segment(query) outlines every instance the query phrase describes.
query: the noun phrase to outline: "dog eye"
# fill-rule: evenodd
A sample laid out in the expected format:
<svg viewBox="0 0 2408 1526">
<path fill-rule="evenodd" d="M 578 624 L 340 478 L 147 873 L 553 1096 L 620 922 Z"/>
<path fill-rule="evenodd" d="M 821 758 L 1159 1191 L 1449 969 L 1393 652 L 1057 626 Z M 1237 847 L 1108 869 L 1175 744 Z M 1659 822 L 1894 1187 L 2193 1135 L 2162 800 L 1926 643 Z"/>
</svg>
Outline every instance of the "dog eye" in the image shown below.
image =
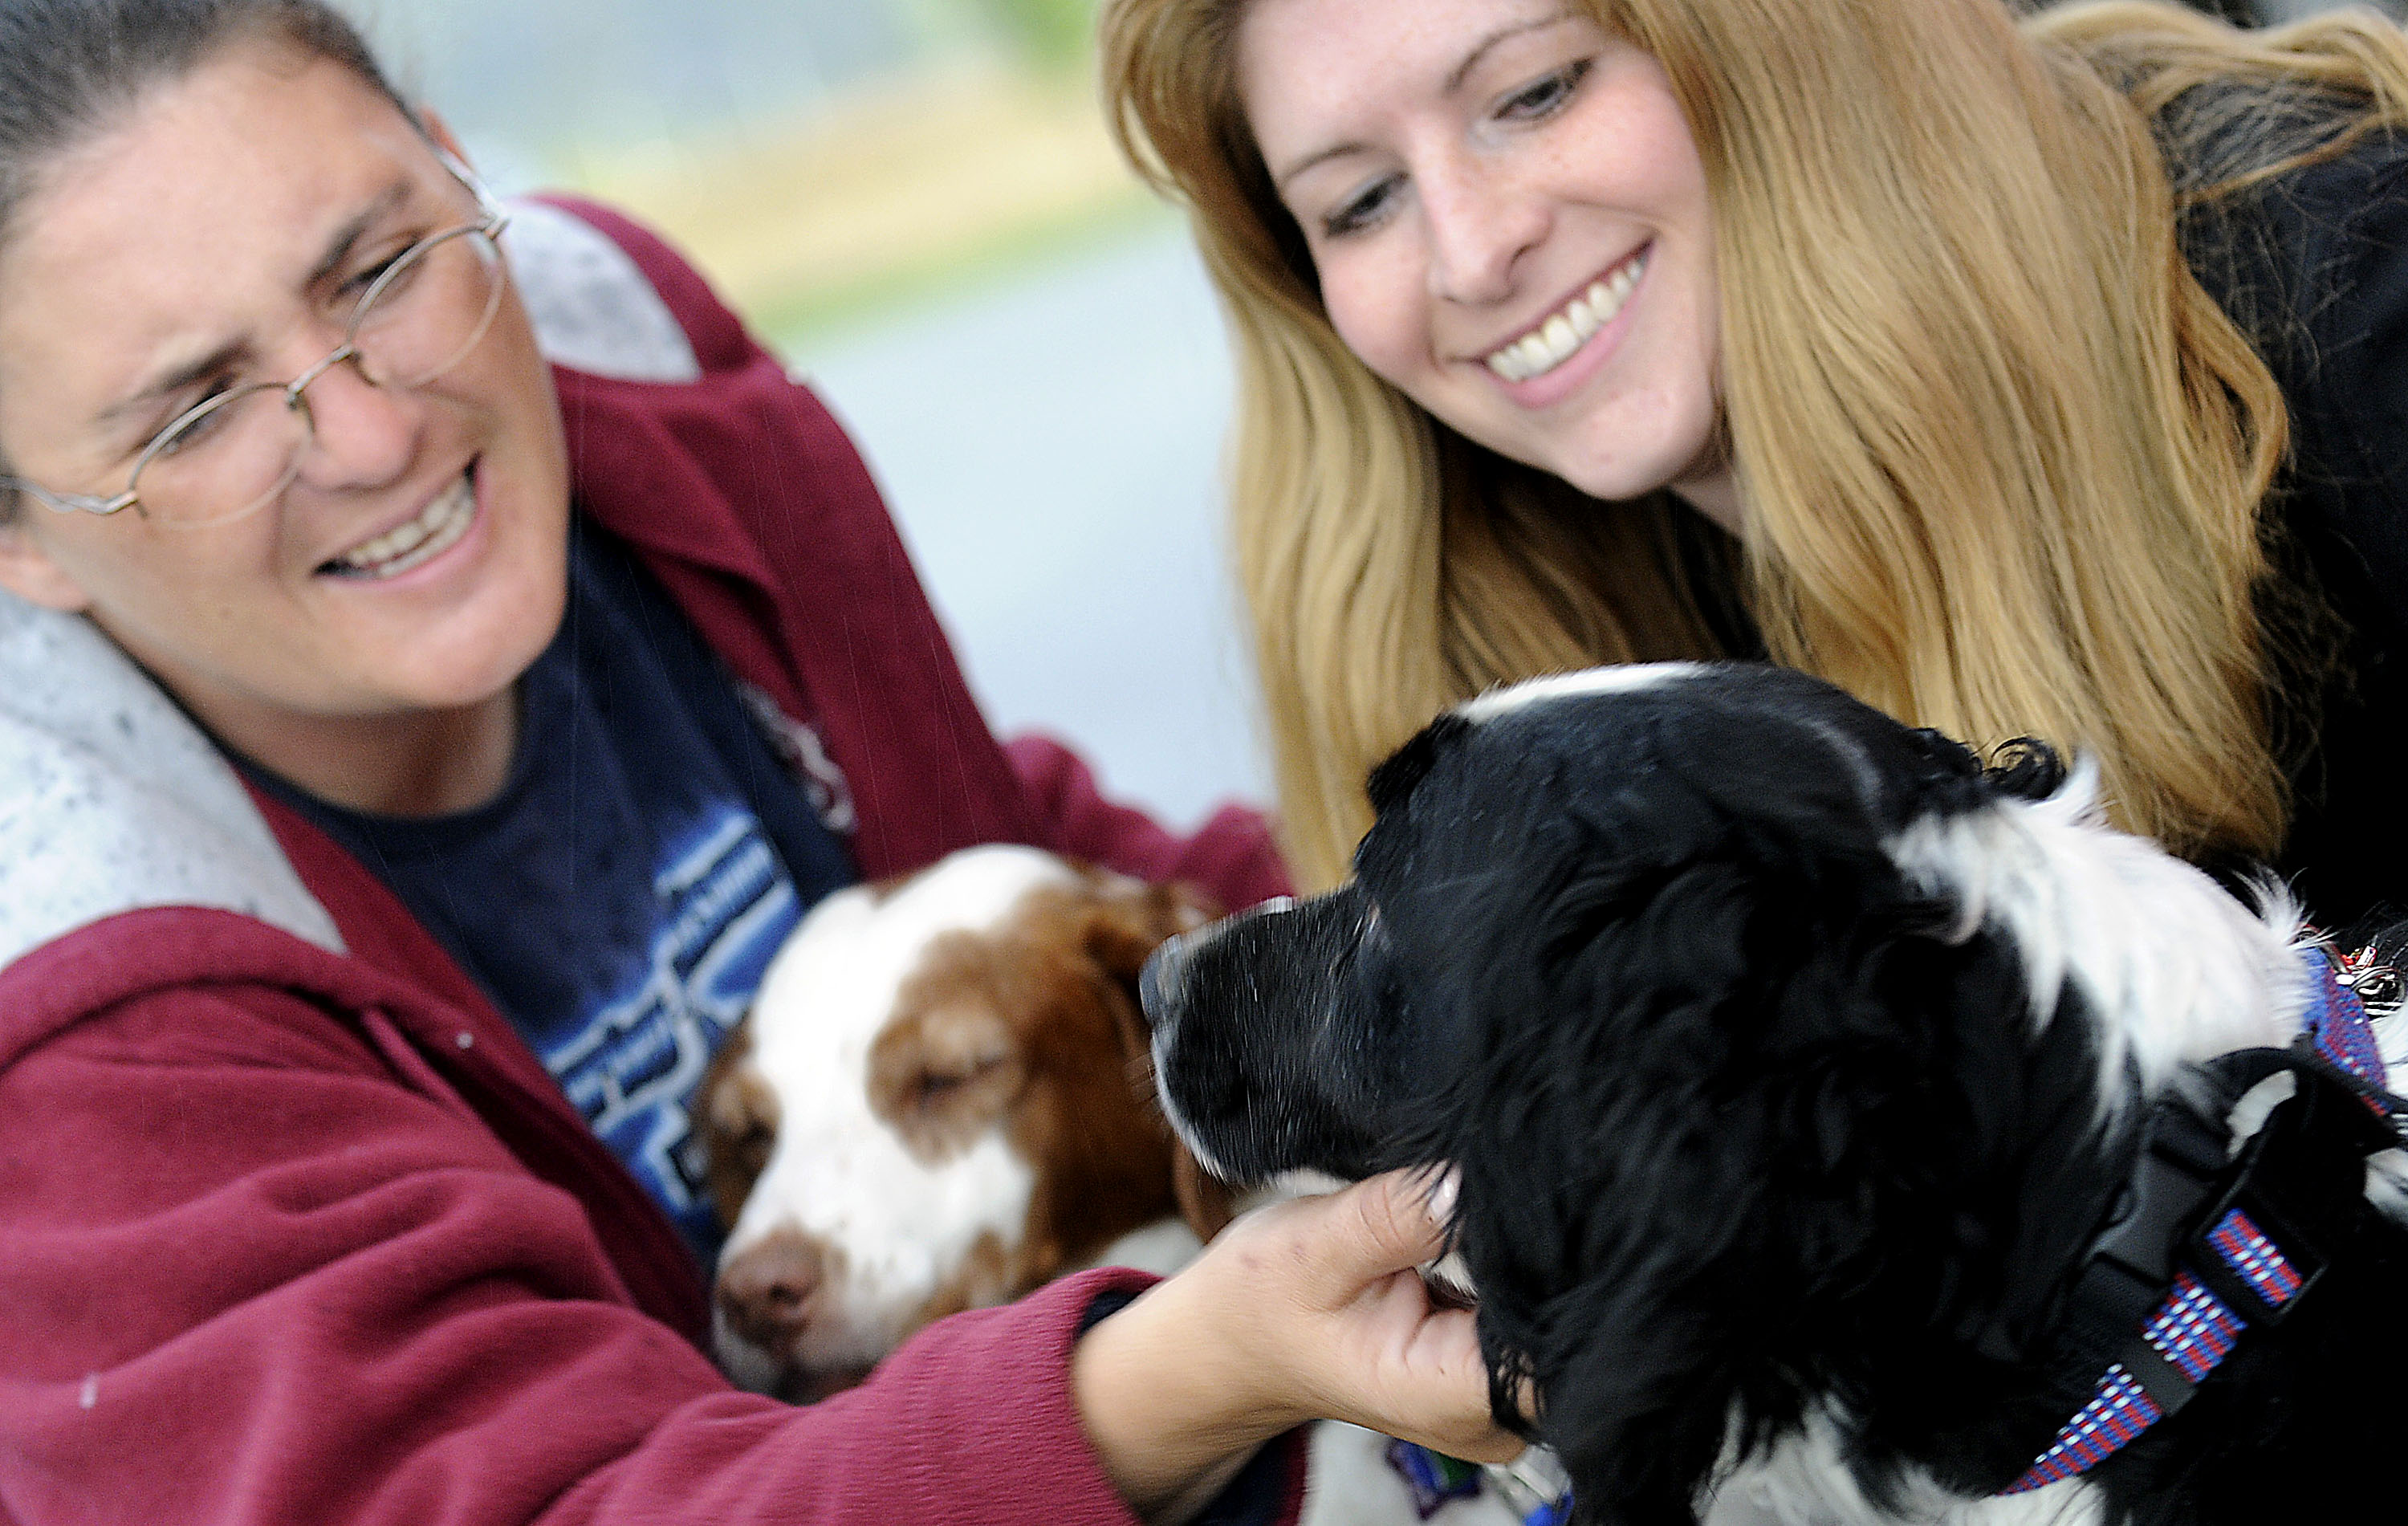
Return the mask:
<svg viewBox="0 0 2408 1526">
<path fill-rule="evenodd" d="M 755 1119 L 749 1122 L 745 1130 L 731 1143 L 731 1157 L 744 1171 L 756 1177 L 765 1170 L 776 1141 L 776 1130 L 764 1121 Z"/>
<path fill-rule="evenodd" d="M 909 1092 L 909 1103 L 914 1110 L 926 1111 L 945 1106 L 972 1086 L 999 1073 L 1008 1062 L 1008 1057 L 996 1055 L 977 1058 L 961 1069 L 924 1067 L 913 1076 Z"/>
</svg>

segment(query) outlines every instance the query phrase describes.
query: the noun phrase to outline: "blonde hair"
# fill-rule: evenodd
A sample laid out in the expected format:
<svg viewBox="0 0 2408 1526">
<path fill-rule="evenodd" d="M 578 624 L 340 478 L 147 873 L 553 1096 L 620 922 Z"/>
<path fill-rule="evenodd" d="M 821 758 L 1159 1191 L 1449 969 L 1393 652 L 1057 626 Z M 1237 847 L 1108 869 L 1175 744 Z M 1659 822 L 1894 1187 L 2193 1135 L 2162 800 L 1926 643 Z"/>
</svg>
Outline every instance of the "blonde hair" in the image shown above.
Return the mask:
<svg viewBox="0 0 2408 1526">
<path fill-rule="evenodd" d="M 2286 831 L 2289 801 L 2270 734 L 2270 660 L 2256 605 L 2269 575 L 2256 512 L 2283 458 L 2286 415 L 2272 374 L 2186 266 L 2175 229 L 2179 210 L 2408 117 L 2408 44 L 2388 22 L 2344 14 L 2258 35 L 2146 0 L 2069 7 L 2017 23 L 2000 0 L 1898 0 L 1878 8 L 1823 0 L 1588 0 L 1595 15 L 1663 65 L 1707 171 L 1722 305 L 1725 422 L 1749 501 L 1743 551 L 1662 498 L 1604 506 L 1468 444 L 1370 373 L 1340 341 L 1319 305 L 1310 257 L 1266 177 L 1239 105 L 1231 55 L 1244 0 L 1111 0 L 1104 22 L 1106 87 L 1125 149 L 1157 187 L 1184 205 L 1232 325 L 1240 385 L 1231 481 L 1236 560 L 1254 626 L 1288 848 L 1301 880 L 1334 882 L 1369 819 L 1365 772 L 1438 711 L 1494 684 L 1570 667 L 1713 652 L 1694 567 L 1730 581 L 1775 659 L 1822 675 L 1894 714 L 1985 746 L 2032 734 L 2097 757 L 2115 816 L 2186 853 L 2272 852 Z M 2209 176 L 2188 169 L 2237 139 L 2258 151 Z"/>
</svg>

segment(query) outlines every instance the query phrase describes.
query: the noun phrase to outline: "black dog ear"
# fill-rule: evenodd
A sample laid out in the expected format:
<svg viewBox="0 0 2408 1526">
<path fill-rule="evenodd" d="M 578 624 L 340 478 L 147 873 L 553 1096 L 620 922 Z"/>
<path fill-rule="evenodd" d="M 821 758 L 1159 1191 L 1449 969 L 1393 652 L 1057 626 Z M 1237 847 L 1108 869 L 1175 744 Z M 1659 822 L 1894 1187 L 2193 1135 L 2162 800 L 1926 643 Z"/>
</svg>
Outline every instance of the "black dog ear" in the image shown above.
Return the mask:
<svg viewBox="0 0 2408 1526">
<path fill-rule="evenodd" d="M 1440 751 L 1451 740 L 1470 728 L 1471 723 L 1451 713 L 1438 718 L 1371 771 L 1367 784 L 1367 795 L 1375 813 L 1387 813 L 1432 770 Z"/>
<path fill-rule="evenodd" d="M 1481 1011 L 1466 1050 L 1482 1056 L 1458 1093 L 1461 1131 L 1443 1145 L 1463 1172 L 1460 1244 L 1482 1296 L 1478 1318 L 1500 1418 L 1528 1384 L 1538 1395 L 1538 1432 L 1565 1461 L 1581 1521 L 1690 1525 L 1698 1491 L 1712 1479 L 1739 1396 L 1744 1350 L 1784 1294 L 1750 1285 L 1771 1263 L 1764 1202 L 1778 1130 L 1747 1079 L 1717 1070 L 1717 1060 L 1748 1051 L 1795 956 L 1765 917 L 1786 918 L 1787 887 L 1757 885 L 1757 867 L 1727 858 L 1614 865 L 1591 853 L 1541 906 L 1506 919 L 1527 951 L 1480 965 L 1485 991 L 1462 994 Z"/>
<path fill-rule="evenodd" d="M 1622 1359 L 1627 1350 L 1677 1355 L 1690 1333 L 1699 1337 L 1694 1356 L 1700 1364 L 1711 1360 L 1705 1332 L 1675 1329 L 1687 1317 L 1600 1287 L 1583 1290 L 1596 1296 L 1568 1301 L 1564 1314 L 1595 1319 L 1590 1337 L 1546 1389 L 1541 1426 L 1572 1481 L 1576 1522 L 1584 1526 L 1697 1526 L 1702 1487 L 1713 1480 L 1731 1420 L 1727 1385 L 1697 1380 L 1693 1365 L 1633 1364 Z"/>
<path fill-rule="evenodd" d="M 1878 852 L 1810 845 L 1799 826 L 1775 836 L 1722 828 L 1713 808 L 1665 799 L 1648 814 L 1655 833 L 1614 853 L 1589 842 L 1541 901 L 1497 913 L 1477 980 L 1436 994 L 1440 1005 L 1469 1013 L 1463 1052 L 1479 1057 L 1449 1095 L 1449 1134 L 1434 1146 L 1464 1171 L 1460 1243 L 1481 1297 L 1480 1329 L 1500 1398 L 1526 1374 L 1540 1395 L 1540 1433 L 1563 1455 L 1584 1521 L 1688 1523 L 1738 1422 L 1753 1444 L 1795 1425 L 1824 1379 L 1816 1332 L 1845 1327 L 1870 1288 L 1929 1301 L 1953 1228 L 1916 1219 L 1937 1153 L 1974 1148 L 1954 1105 L 1960 1005 L 2000 1009 L 1972 1025 L 2007 1042 L 2030 1025 L 2005 1017 L 2019 994 L 2011 959 L 1982 939 L 1952 943 L 1948 910 L 1931 904 Z"/>
</svg>

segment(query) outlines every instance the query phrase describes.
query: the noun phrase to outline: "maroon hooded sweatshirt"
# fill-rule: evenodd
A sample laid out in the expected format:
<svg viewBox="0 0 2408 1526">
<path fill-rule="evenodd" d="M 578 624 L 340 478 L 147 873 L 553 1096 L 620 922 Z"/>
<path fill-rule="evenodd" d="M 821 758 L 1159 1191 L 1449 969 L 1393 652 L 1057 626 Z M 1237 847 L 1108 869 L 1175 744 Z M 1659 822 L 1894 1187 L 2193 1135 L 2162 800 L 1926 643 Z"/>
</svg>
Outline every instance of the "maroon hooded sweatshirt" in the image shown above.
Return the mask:
<svg viewBox="0 0 2408 1526">
<path fill-rule="evenodd" d="M 703 1355 L 703 1282 L 676 1232 L 473 984 L 367 870 L 292 812 L 248 791 L 149 681 L 80 622 L 7 602 L 0 633 L 0 1522 L 485 1525 L 506 1522 L 1128 1522 L 1085 1441 L 1068 1390 L 1068 1352 L 1092 1299 L 1144 1279 L 1110 1271 L 1068 1279 L 1016 1305 L 954 1317 L 913 1338 L 862 1388 L 804 1409 L 731 1389 Z M 985 728 L 864 465 L 829 415 L 659 241 L 601 209 L 566 203 L 524 208 L 510 251 L 523 295 L 553 359 L 579 508 L 634 545 L 739 682 L 762 693 L 852 797 L 857 866 L 877 877 L 982 841 L 1028 842 L 1145 875 L 1194 878 L 1238 905 L 1286 888 L 1259 820 L 1226 811 L 1184 841 L 1099 798 L 1083 768 L 1050 742 L 1001 748 Z M 1297 1504 L 1302 1454 L 1289 1448 L 1287 1514 Z"/>
</svg>

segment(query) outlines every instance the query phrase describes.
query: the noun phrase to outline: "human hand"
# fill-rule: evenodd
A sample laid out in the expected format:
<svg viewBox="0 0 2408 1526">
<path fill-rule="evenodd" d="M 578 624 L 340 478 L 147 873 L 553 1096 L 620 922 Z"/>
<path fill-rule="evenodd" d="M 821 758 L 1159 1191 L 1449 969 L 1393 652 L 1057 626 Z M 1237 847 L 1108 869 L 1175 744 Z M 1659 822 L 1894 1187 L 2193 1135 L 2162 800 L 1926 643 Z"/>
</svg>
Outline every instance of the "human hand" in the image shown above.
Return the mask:
<svg viewBox="0 0 2408 1526">
<path fill-rule="evenodd" d="M 1398 1172 L 1330 1194 L 1273 1204 L 1230 1225 L 1197 1262 L 1089 1332 L 1074 1355 L 1071 1378 L 1080 1411 L 1108 1474 L 1142 1515 L 1170 1520 L 1201 1506 L 1263 1441 L 1308 1418 L 1344 1419 L 1472 1461 L 1510 1461 L 1524 1444 L 1491 1419 L 1485 1374 L 1469 1311 L 1434 1306 L 1414 1268 L 1443 1249 L 1444 1201 L 1432 1212 L 1430 1178 Z"/>
</svg>

